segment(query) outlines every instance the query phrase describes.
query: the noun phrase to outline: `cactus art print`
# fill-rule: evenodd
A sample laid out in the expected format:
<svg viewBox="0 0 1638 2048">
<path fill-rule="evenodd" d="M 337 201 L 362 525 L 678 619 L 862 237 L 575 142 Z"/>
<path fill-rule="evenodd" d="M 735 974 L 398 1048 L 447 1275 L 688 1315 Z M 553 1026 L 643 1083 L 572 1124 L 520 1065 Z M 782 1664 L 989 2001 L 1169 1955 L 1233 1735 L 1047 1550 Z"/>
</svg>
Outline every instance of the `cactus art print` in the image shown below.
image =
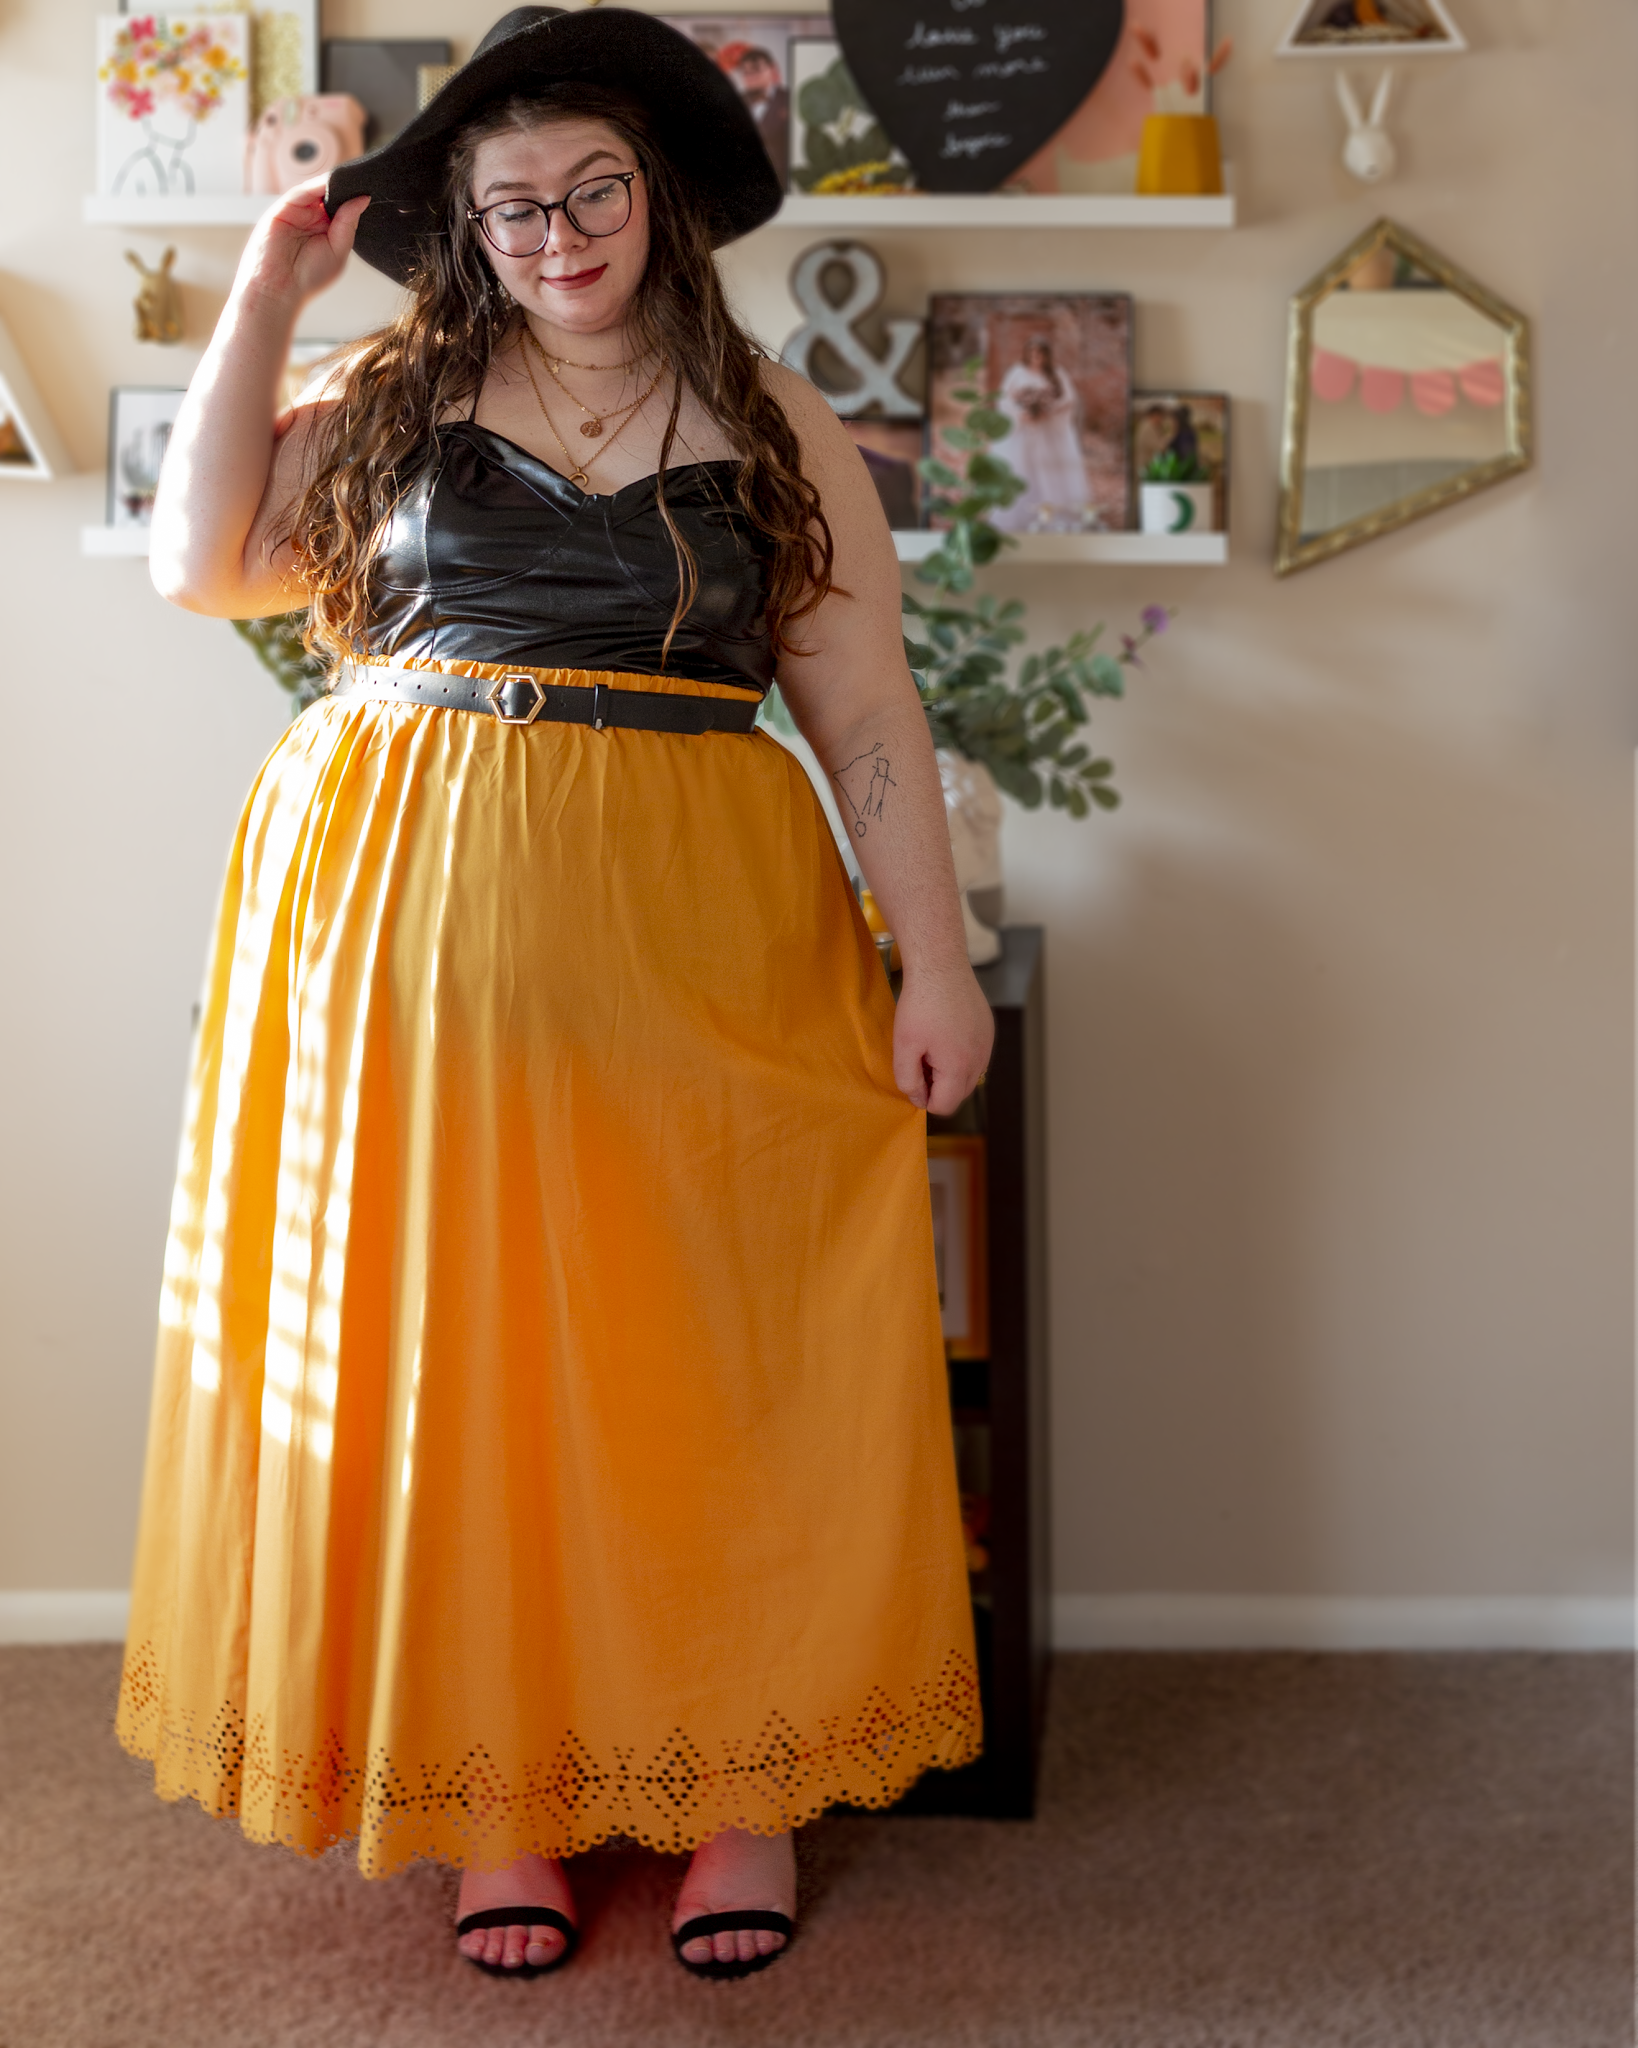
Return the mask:
<svg viewBox="0 0 1638 2048">
<path fill-rule="evenodd" d="M 244 189 L 245 142 L 249 119 L 247 14 L 136 14 L 100 17 L 98 23 L 98 184 L 102 193 L 147 196 L 238 193 Z"/>
</svg>

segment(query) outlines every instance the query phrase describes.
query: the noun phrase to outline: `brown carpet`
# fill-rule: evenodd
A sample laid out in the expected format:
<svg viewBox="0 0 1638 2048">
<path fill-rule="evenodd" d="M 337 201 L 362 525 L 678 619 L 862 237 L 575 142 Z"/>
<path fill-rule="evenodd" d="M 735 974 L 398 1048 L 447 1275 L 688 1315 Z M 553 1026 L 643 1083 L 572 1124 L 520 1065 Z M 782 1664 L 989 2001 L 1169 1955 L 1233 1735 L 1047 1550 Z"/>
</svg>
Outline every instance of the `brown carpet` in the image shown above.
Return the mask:
<svg viewBox="0 0 1638 2048">
<path fill-rule="evenodd" d="M 92 1646 L 0 1650 L 0 2048 L 627 2048 L 1061 2048 L 1630 2048 L 1632 2033 L 1631 1663 L 1617 1656 L 1072 1656 L 1058 1660 L 1040 1816 L 1034 1824 L 849 1818 L 819 1823 L 803 1839 L 805 1927 L 789 1959 L 738 1986 L 694 1982 L 671 1961 L 664 1919 L 681 1863 L 613 1849 L 574 1864 L 586 1944 L 569 1972 L 525 1986 L 489 1981 L 456 1958 L 447 1931 L 454 1881 L 430 1867 L 370 1885 L 339 1855 L 316 1864 L 245 1843 L 233 1826 L 161 1804 L 109 1736 L 117 1652 Z"/>
</svg>

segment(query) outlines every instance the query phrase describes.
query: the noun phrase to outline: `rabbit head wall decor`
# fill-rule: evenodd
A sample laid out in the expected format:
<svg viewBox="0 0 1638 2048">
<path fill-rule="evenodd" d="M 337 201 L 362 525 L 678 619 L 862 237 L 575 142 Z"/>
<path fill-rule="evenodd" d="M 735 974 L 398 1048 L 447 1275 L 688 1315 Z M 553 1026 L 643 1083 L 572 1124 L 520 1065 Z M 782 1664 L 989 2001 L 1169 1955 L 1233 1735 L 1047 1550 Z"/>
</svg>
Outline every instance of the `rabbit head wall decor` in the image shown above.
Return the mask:
<svg viewBox="0 0 1638 2048">
<path fill-rule="evenodd" d="M 1391 179 L 1397 167 L 1397 149 L 1384 124 L 1393 86 L 1393 72 L 1384 70 L 1372 99 L 1368 117 L 1362 111 L 1360 99 L 1346 73 L 1336 73 L 1336 94 L 1350 128 L 1343 152 L 1343 163 L 1350 174 L 1364 184 L 1375 185 Z"/>
<path fill-rule="evenodd" d="M 143 281 L 133 304 L 136 340 L 169 345 L 179 343 L 183 337 L 182 293 L 172 274 L 177 251 L 172 247 L 165 250 L 158 269 L 150 269 L 135 252 L 126 251 L 126 259 L 141 275 Z"/>
</svg>

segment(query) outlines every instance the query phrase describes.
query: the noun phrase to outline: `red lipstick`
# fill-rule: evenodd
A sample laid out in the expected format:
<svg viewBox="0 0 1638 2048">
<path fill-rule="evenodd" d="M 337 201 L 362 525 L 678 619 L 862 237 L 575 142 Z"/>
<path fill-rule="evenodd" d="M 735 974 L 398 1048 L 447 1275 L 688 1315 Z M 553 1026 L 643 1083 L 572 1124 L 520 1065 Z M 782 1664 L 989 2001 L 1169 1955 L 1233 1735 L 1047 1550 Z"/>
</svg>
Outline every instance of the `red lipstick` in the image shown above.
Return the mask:
<svg viewBox="0 0 1638 2048">
<path fill-rule="evenodd" d="M 547 275 L 542 281 L 553 288 L 563 290 L 573 290 L 585 288 L 596 283 L 605 273 L 609 266 L 605 264 L 576 273 L 555 276 Z"/>
</svg>

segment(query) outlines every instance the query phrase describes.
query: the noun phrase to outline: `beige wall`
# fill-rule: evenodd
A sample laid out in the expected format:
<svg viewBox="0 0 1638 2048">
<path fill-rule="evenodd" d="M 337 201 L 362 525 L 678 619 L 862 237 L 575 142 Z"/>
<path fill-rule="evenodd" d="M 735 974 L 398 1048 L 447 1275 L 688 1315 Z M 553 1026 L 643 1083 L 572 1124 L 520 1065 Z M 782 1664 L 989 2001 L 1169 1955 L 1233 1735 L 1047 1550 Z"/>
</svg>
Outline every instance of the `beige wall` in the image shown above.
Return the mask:
<svg viewBox="0 0 1638 2048">
<path fill-rule="evenodd" d="M 1377 202 L 1344 179 L 1325 73 L 1269 57 L 1293 0 L 1219 0 L 1240 49 L 1222 97 L 1245 226 L 1233 234 L 878 234 L 899 312 L 936 286 L 1129 287 L 1138 295 L 1140 380 L 1229 389 L 1236 399 L 1235 563 L 1227 572 L 1009 572 L 1046 630 L 1168 599 L 1184 612 L 1127 704 L 1103 715 L 1128 805 L 1090 826 L 1008 814 L 1010 907 L 1049 927 L 1058 1586 L 1066 1592 L 1436 1597 L 1618 1594 L 1630 1572 L 1630 1326 L 1632 542 L 1635 127 L 1630 0 L 1458 0 L 1475 54 L 1406 71 L 1396 118 L 1405 168 Z M 162 1237 L 194 986 L 221 862 L 240 795 L 283 719 L 279 697 L 222 625 L 167 610 L 136 563 L 82 561 L 76 529 L 101 515 L 105 393 L 112 383 L 183 381 L 197 348 L 163 352 L 129 339 L 127 247 L 179 246 L 195 343 L 218 305 L 240 238 L 223 232 L 128 235 L 78 225 L 91 174 L 91 0 L 15 0 L 0 13 L 0 108 L 14 172 L 0 203 L 0 307 L 87 475 L 49 488 L 0 488 L 6 620 L 0 1284 L 0 1588 L 120 1586 L 128 1568 Z M 1539 321 L 1541 464 L 1529 479 L 1282 586 L 1269 573 L 1286 295 L 1381 209 L 1394 213 Z M 332 33 L 479 32 L 495 0 L 336 0 Z M 768 340 L 794 325 L 782 279 L 806 237 L 768 233 L 728 257 L 734 291 Z M 388 301 L 366 274 L 309 311 L 307 333 L 352 332 Z"/>
</svg>

